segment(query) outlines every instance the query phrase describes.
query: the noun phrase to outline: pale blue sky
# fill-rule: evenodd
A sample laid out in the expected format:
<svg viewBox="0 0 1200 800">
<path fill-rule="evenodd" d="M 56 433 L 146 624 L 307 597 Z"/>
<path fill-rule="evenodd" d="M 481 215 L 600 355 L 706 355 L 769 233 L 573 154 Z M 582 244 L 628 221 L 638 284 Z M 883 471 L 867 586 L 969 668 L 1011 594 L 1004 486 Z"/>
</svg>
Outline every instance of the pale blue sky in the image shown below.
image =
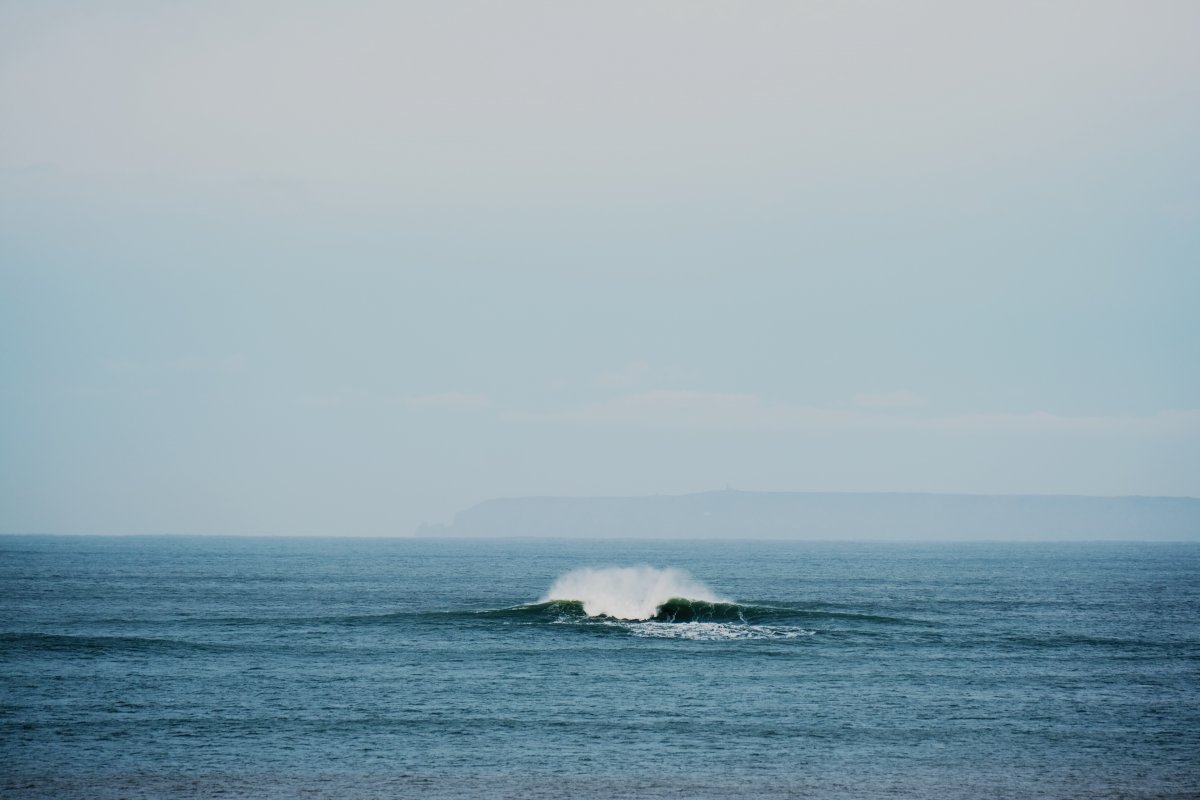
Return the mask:
<svg viewBox="0 0 1200 800">
<path fill-rule="evenodd" d="M 402 534 L 486 497 L 517 494 L 638 494 L 715 488 L 1200 495 L 1200 55 L 1198 3 L 276 3 L 1 3 L 0 23 L 0 531 Z"/>
</svg>

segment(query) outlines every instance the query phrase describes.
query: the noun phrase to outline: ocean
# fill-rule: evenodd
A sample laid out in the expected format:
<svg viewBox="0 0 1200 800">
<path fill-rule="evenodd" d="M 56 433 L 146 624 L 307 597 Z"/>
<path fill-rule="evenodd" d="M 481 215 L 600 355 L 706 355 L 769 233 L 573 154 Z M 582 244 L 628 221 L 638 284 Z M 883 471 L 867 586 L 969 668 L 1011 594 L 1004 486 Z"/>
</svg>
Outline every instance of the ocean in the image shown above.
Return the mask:
<svg viewBox="0 0 1200 800">
<path fill-rule="evenodd" d="M 0 536 L 0 796 L 7 798 L 783 798 L 1194 798 L 1200 796 L 1200 544 L 873 544 L 867 543 Z"/>
</svg>

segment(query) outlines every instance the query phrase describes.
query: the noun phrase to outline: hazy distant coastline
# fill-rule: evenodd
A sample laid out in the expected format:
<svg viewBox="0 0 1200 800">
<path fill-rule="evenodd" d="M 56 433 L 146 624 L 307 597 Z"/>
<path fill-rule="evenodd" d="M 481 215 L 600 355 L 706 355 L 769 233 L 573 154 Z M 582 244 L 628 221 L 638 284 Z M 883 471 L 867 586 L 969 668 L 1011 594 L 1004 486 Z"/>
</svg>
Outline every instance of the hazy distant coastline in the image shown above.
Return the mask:
<svg viewBox="0 0 1200 800">
<path fill-rule="evenodd" d="M 457 514 L 450 525 L 428 524 L 419 527 L 417 536 L 462 537 L 654 538 L 845 540 L 960 540 L 1083 541 L 1113 540 L 1166 541 L 1200 541 L 1200 499 L 1184 497 L 1101 497 L 1058 495 L 972 495 L 948 494 L 764 492 L 724 490 L 691 494 L 629 497 L 534 497 L 489 499 Z"/>
</svg>

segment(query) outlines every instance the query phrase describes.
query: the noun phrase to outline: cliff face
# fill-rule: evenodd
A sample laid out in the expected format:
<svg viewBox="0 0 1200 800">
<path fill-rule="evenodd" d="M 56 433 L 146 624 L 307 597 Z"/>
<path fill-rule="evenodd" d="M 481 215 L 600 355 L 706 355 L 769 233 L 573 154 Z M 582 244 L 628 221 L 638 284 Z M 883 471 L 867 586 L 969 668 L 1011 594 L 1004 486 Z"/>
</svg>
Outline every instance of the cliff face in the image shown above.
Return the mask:
<svg viewBox="0 0 1200 800">
<path fill-rule="evenodd" d="M 909 540 L 1137 540 L 1200 541 L 1200 498 L 832 493 L 781 493 L 722 491 L 683 495 L 592 498 L 537 497 L 488 500 L 458 514 L 450 526 L 423 526 L 418 535 L 473 537 L 814 539 Z"/>
</svg>

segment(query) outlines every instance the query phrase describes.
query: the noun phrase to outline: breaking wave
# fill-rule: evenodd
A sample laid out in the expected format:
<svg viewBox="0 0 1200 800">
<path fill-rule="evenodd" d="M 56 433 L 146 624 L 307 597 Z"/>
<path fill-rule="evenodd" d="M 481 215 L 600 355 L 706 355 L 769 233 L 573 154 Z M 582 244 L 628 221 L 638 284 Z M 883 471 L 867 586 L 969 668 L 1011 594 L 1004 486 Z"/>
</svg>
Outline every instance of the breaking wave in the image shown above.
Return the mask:
<svg viewBox="0 0 1200 800">
<path fill-rule="evenodd" d="M 739 603 L 722 597 L 681 570 L 640 567 L 585 568 L 566 573 L 557 579 L 538 603 L 508 610 L 512 612 L 552 619 L 555 623 L 598 625 L 644 638 L 683 639 L 698 641 L 721 641 L 747 639 L 791 639 L 813 635 L 813 631 L 787 625 L 769 624 L 783 609 Z"/>
<path fill-rule="evenodd" d="M 493 611 L 475 612 L 484 615 L 535 619 L 542 618 L 550 621 L 585 620 L 606 620 L 636 622 L 681 623 L 749 623 L 766 620 L 781 614 L 788 615 L 787 610 L 768 607 L 728 602 L 713 603 L 676 598 L 672 598 L 657 608 L 652 616 L 645 618 L 627 618 L 609 614 L 589 614 L 580 600 L 553 600 Z"/>
<path fill-rule="evenodd" d="M 540 602 L 573 601 L 580 603 L 584 612 L 589 616 L 628 620 L 649 620 L 657 617 L 663 608 L 673 605 L 680 611 L 691 607 L 695 603 L 704 603 L 713 606 L 732 606 L 731 601 L 720 597 L 703 584 L 681 570 L 670 568 L 662 569 L 646 566 L 631 567 L 584 568 L 571 571 L 559 577 L 552 585 Z"/>
</svg>

